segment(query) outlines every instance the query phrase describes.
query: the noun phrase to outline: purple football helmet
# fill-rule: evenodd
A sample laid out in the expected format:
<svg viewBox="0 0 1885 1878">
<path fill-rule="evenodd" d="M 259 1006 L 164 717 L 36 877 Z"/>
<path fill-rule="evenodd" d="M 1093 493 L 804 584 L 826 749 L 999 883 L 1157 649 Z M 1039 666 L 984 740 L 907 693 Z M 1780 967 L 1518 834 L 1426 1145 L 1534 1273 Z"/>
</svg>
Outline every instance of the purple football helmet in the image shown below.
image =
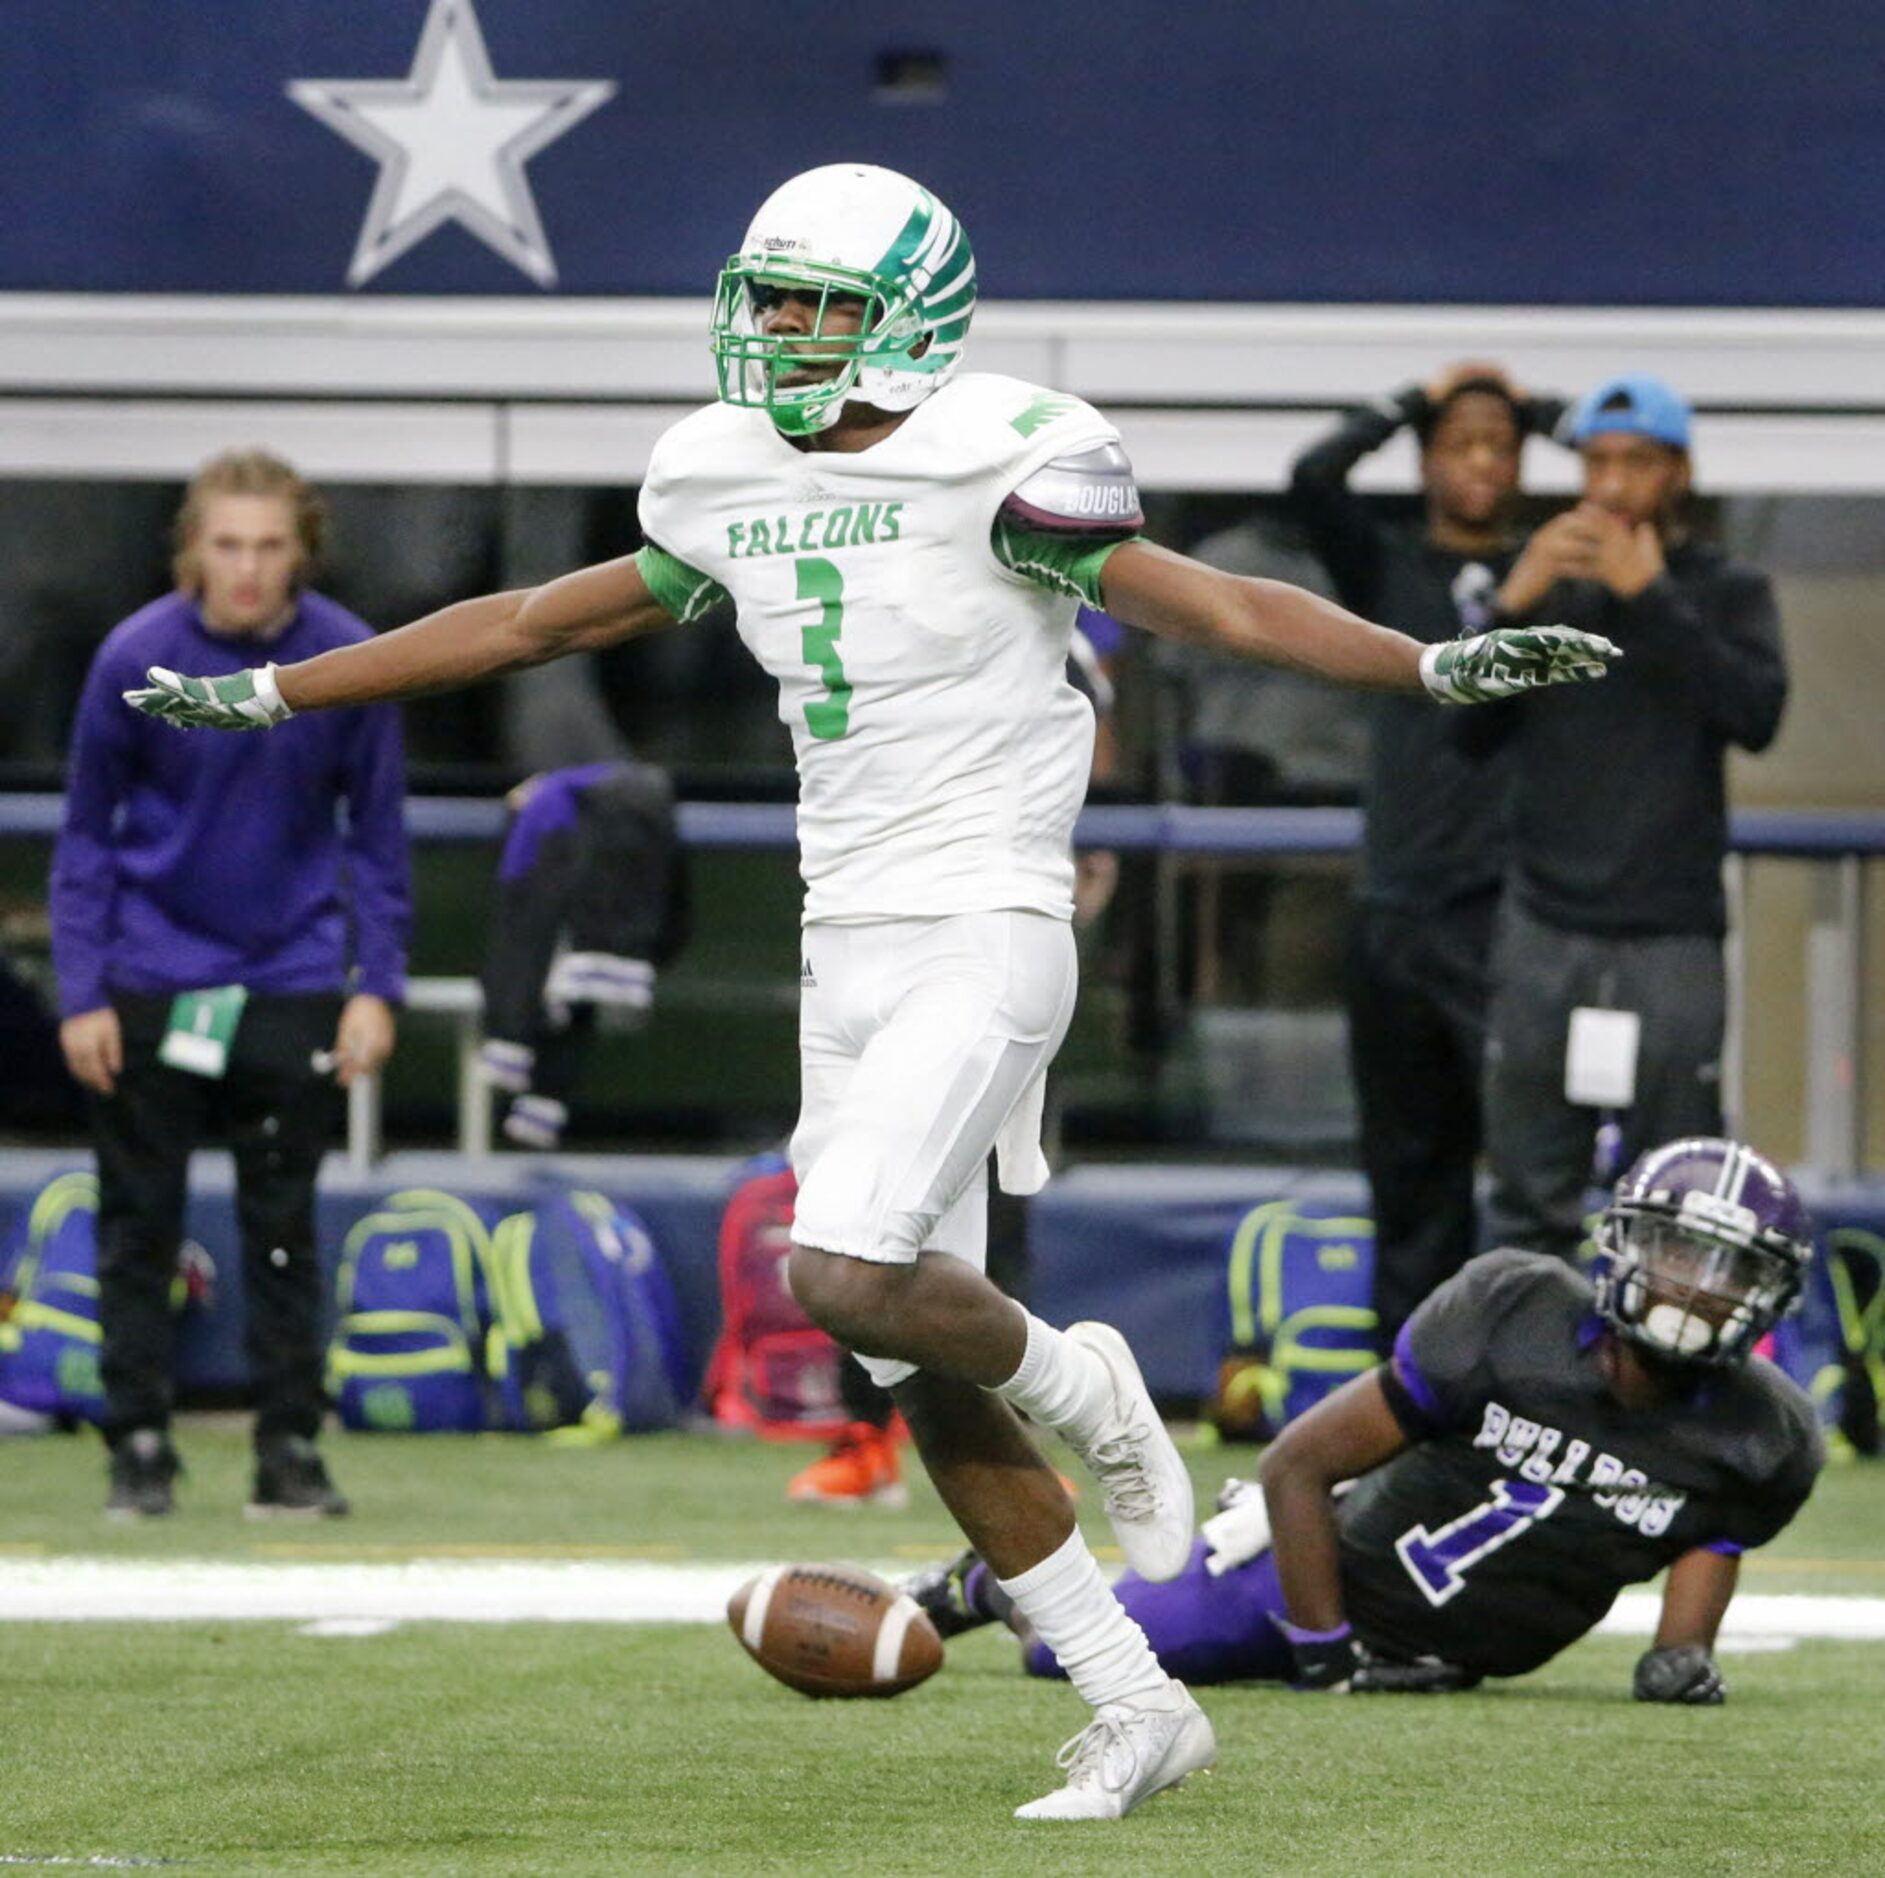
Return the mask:
<svg viewBox="0 0 1885 1878">
<path fill-rule="evenodd" d="M 1744 1145 L 1724 1139 L 1688 1137 L 1645 1152 L 1620 1181 L 1597 1226 L 1597 1309 L 1615 1331 L 1669 1361 L 1717 1367 L 1740 1363 L 1797 1300 L 1812 1253 L 1812 1226 L 1795 1185 L 1768 1160 Z"/>
</svg>

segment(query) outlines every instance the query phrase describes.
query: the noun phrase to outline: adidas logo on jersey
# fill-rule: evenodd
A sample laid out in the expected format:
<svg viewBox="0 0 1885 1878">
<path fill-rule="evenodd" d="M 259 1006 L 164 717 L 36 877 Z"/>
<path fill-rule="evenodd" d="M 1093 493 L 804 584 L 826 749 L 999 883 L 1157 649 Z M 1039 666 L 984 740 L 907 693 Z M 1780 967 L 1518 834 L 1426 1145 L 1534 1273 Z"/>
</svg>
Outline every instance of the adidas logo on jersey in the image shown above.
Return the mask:
<svg viewBox="0 0 1885 1878">
<path fill-rule="evenodd" d="M 802 956 L 799 983 L 801 989 L 817 989 L 817 979 L 809 959 Z"/>
</svg>

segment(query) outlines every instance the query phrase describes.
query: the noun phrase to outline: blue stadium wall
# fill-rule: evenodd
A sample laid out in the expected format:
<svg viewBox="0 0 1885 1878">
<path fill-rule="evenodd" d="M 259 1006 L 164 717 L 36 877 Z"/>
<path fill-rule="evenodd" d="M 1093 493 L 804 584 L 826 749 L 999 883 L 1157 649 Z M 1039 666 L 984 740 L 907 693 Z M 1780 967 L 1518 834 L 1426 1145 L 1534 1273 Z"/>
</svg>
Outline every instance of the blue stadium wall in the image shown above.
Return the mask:
<svg viewBox="0 0 1885 1878">
<path fill-rule="evenodd" d="M 566 294 L 700 294 L 760 196 L 782 176 L 814 162 L 861 157 L 912 170 L 948 197 L 975 235 L 987 290 L 1004 298 L 1854 307 L 1885 301 L 1885 137 L 1879 105 L 1885 11 L 1875 0 L 1558 0 L 1242 0 L 1238 3 L 838 0 L 813 8 L 737 0 L 449 0 L 473 4 L 498 77 L 612 79 L 614 98 L 531 160 L 529 173 Z M 1 291 L 329 294 L 341 290 L 375 165 L 285 95 L 295 79 L 404 77 L 430 0 L 114 0 L 108 9 L 57 0 L 10 0 L 0 11 Z M 365 292 L 499 294 L 534 291 L 512 268 L 457 227 L 444 227 L 375 278 Z M 941 59 L 941 96 L 879 85 L 885 55 Z"/>
</svg>

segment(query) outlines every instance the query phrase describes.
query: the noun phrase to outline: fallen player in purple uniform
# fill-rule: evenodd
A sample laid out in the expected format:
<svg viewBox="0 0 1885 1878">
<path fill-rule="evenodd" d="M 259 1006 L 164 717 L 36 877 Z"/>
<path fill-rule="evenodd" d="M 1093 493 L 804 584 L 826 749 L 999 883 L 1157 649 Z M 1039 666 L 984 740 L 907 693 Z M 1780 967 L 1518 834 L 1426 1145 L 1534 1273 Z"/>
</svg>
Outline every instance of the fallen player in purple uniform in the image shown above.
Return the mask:
<svg viewBox="0 0 1885 1878">
<path fill-rule="evenodd" d="M 1286 1429 L 1265 1456 L 1258 1484 L 1232 1481 L 1179 1578 L 1155 1585 L 1128 1573 L 1117 1591 L 1167 1669 L 1188 1683 L 1270 1678 L 1321 1691 L 1442 1692 L 1535 1669 L 1598 1624 L 1623 1586 L 1669 1571 L 1655 1641 L 1635 1667 L 1638 1700 L 1718 1704 L 1725 1689 L 1711 1652 L 1746 1550 L 1774 1538 L 1806 1500 L 1824 1453 L 1807 1397 L 1752 1349 L 1796 1298 L 1810 1255 L 1810 1224 L 1792 1182 L 1750 1149 L 1722 1140 L 1684 1140 L 1647 1153 L 1622 1180 L 1600 1223 L 1594 1282 L 1553 1257 L 1502 1249 L 1482 1256 L 1428 1298 L 1399 1335 L 1390 1363 L 1350 1383 Z M 910 1586 L 946 1635 L 1011 1615 L 991 1577 L 970 1554 Z M 1053 1655 L 1022 1632 L 1030 1674 L 1058 1675 Z"/>
</svg>

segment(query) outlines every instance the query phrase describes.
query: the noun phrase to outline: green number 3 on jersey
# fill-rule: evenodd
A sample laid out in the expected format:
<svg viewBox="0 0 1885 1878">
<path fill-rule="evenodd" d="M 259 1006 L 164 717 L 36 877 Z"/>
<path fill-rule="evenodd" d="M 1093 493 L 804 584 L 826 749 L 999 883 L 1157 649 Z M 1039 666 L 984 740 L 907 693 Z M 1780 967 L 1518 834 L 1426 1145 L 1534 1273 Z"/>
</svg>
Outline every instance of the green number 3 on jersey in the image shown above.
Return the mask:
<svg viewBox="0 0 1885 1878">
<path fill-rule="evenodd" d="M 813 737 L 828 742 L 846 735 L 852 690 L 837 649 L 843 622 L 843 577 L 838 567 L 823 558 L 802 558 L 797 561 L 798 599 L 820 602 L 820 619 L 802 629 L 803 661 L 818 670 L 825 688 L 825 697 L 806 704 L 806 723 Z"/>
</svg>

